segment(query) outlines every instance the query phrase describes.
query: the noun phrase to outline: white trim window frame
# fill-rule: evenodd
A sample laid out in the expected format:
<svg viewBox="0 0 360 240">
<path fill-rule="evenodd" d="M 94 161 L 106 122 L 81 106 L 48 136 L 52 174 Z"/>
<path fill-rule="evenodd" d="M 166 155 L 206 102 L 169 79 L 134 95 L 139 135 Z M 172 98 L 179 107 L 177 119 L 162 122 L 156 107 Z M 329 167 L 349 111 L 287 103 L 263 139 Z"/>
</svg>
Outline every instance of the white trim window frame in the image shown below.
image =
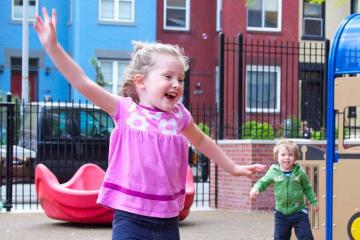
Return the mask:
<svg viewBox="0 0 360 240">
<path fill-rule="evenodd" d="M 98 61 L 104 80 L 105 84 L 106 85 L 102 87 L 113 94 L 117 94 L 119 88 L 122 84 L 124 79 L 124 74 L 125 70 L 129 63 L 129 60 L 123 60 L 103 59 L 99 59 Z"/>
<path fill-rule="evenodd" d="M 280 32 L 281 32 L 282 18 L 282 0 L 253 0 L 249 2 L 247 8 L 247 30 L 254 31 Z"/>
<path fill-rule="evenodd" d="M 222 0 L 217 0 L 216 17 L 216 31 L 221 31 L 222 29 Z"/>
<path fill-rule="evenodd" d="M 325 22 L 324 15 L 325 8 L 324 7 L 324 3 L 320 4 L 315 4 L 308 2 L 310 1 L 305 0 L 304 2 L 303 0 L 303 25 L 302 23 L 303 38 L 316 38 L 320 39 L 324 38 L 324 20 Z M 315 31 L 318 30 L 318 32 Z"/>
<path fill-rule="evenodd" d="M 18 21 L 22 21 L 23 19 L 23 0 L 12 0 L 12 13 L 11 11 L 12 20 Z M 31 21 L 35 21 L 35 15 L 38 14 L 39 2 L 39 0 L 28 0 L 28 20 Z"/>
<path fill-rule="evenodd" d="M 106 22 L 123 23 L 134 23 L 135 21 L 135 0 L 99 0 L 99 20 L 102 21 Z"/>
<path fill-rule="evenodd" d="M 190 31 L 190 0 L 164 0 L 164 11 L 163 28 L 166 30 Z M 171 14 L 175 15 L 176 16 L 171 16 Z"/>
<path fill-rule="evenodd" d="M 281 84 L 281 66 L 272 66 L 250 65 L 246 65 L 246 112 L 256 112 L 279 113 L 280 111 Z"/>
</svg>

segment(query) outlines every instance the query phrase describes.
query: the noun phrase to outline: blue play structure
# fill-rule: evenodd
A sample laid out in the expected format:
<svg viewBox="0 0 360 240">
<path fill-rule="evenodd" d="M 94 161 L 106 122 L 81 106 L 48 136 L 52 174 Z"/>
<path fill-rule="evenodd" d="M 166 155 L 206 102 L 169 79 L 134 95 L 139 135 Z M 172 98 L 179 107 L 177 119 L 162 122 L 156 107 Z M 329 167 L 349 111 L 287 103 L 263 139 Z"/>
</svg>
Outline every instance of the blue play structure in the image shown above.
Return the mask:
<svg viewBox="0 0 360 240">
<path fill-rule="evenodd" d="M 346 109 L 351 106 L 360 106 L 360 76 L 356 75 L 360 73 L 360 14 L 353 14 L 344 19 L 338 28 L 330 49 L 328 66 L 327 127 L 326 171 L 326 239 L 360 239 L 360 191 L 358 185 L 360 177 L 360 146 L 344 148 L 344 124 L 346 116 Z M 339 135 L 337 149 L 335 149 L 335 113 L 338 112 L 338 129 Z"/>
</svg>

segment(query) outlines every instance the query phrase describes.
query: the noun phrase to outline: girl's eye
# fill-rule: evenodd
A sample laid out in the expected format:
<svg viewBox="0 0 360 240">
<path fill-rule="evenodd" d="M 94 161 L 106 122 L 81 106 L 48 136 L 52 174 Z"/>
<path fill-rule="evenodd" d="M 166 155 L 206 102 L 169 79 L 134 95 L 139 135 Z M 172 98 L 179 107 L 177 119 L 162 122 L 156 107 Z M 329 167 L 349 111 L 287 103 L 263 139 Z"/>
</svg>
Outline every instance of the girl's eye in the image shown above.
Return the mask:
<svg viewBox="0 0 360 240">
<path fill-rule="evenodd" d="M 178 81 L 180 84 L 184 84 L 184 79 L 178 79 Z"/>
</svg>

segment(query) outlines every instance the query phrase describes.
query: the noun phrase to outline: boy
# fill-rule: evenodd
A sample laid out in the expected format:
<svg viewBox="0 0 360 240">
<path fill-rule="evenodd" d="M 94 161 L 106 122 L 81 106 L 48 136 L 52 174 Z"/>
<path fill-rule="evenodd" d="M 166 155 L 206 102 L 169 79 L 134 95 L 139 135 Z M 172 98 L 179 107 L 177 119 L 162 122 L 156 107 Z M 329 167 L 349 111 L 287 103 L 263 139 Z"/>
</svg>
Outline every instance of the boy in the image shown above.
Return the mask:
<svg viewBox="0 0 360 240">
<path fill-rule="evenodd" d="M 273 157 L 278 163 L 272 165 L 265 175 L 260 179 L 259 179 L 250 192 L 250 199 L 254 201 L 259 193 L 265 191 L 267 187 L 273 184 L 276 204 L 275 209 L 275 221 L 274 240 L 285 240 L 290 239 L 293 226 L 295 229 L 295 233 L 298 239 L 311 240 L 313 237 L 309 220 L 308 213 L 304 199 L 304 195 L 305 195 L 313 207 L 313 211 L 318 211 L 318 203 L 311 186 L 309 179 L 304 170 L 299 163 L 295 163 L 299 156 L 299 150 L 297 145 L 293 142 L 289 140 L 282 140 L 273 148 Z"/>
</svg>

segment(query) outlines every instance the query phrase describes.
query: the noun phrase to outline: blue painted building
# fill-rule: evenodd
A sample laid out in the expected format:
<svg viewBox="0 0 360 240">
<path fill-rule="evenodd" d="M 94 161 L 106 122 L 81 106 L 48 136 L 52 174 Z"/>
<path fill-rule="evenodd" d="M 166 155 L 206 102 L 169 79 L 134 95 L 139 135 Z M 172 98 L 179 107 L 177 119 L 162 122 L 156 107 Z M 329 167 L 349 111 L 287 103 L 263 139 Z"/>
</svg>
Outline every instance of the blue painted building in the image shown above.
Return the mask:
<svg viewBox="0 0 360 240">
<path fill-rule="evenodd" d="M 115 93 L 122 79 L 122 73 L 129 60 L 132 49 L 131 40 L 152 41 L 156 40 L 156 0 L 64 0 L 60 1 L 54 0 L 29 0 L 29 28 L 29 84 L 31 100 L 42 100 L 47 97 L 56 100 L 84 100 L 83 96 L 70 86 L 57 70 L 43 49 L 32 26 L 35 12 L 41 15 L 41 9 L 44 5 L 50 13 L 52 8 L 56 8 L 58 19 L 57 30 L 59 42 L 70 55 L 95 82 L 97 78 L 95 64 L 100 65 L 103 81 L 99 82 L 103 87 Z M 21 64 L 22 42 L 22 0 L 5 0 L 1 2 L 0 15 L 0 95 L 10 91 L 16 95 L 21 95 Z"/>
</svg>

